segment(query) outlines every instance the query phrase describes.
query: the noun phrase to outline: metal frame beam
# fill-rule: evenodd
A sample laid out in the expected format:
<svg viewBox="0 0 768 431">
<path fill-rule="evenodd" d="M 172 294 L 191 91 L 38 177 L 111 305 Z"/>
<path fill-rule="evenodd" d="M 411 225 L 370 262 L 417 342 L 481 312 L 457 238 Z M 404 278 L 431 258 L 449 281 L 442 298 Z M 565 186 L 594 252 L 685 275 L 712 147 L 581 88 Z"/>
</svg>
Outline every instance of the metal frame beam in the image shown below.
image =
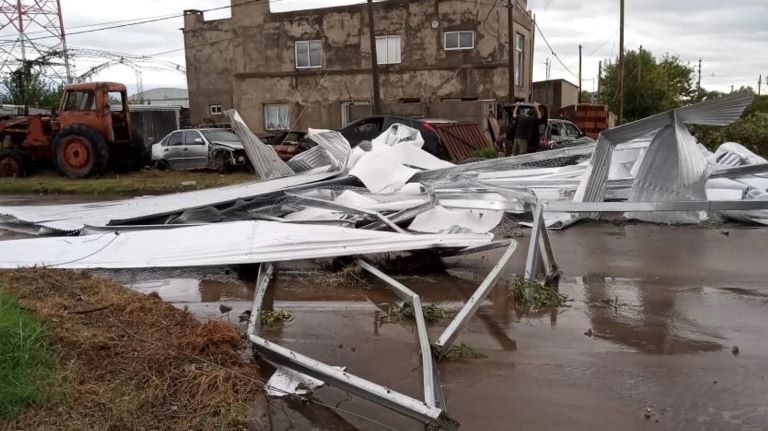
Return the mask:
<svg viewBox="0 0 768 431">
<path fill-rule="evenodd" d="M 445 355 L 451 347 L 456 338 L 461 330 L 476 313 L 484 299 L 488 296 L 509 263 L 518 245 L 517 241 L 512 241 L 505 252 L 464 306 L 455 317 L 433 345 L 433 352 L 439 358 Z"/>
</svg>

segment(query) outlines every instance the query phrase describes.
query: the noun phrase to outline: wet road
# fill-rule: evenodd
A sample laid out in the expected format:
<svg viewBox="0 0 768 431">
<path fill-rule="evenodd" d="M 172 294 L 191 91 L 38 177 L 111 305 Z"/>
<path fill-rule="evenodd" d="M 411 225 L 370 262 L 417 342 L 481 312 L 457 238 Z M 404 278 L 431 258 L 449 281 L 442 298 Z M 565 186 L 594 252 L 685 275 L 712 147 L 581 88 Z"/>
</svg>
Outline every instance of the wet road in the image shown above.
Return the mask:
<svg viewBox="0 0 768 431">
<path fill-rule="evenodd" d="M 768 286 L 768 266 L 763 262 L 768 253 L 768 229 L 730 225 L 714 228 L 657 226 L 644 224 L 586 223 L 552 234 L 553 248 L 564 275 L 559 289 L 570 298 L 569 306 L 556 312 L 533 315 L 520 314 L 509 299 L 502 281 L 458 339 L 486 358 L 440 363 L 440 376 L 446 392 L 449 414 L 463 424 L 461 430 L 592 430 L 596 429 L 651 430 L 768 430 Z M 286 325 L 265 330 L 265 337 L 330 364 L 347 366 L 352 373 L 418 398 L 421 394 L 421 378 L 414 327 L 409 323 L 382 323 L 380 318 L 398 299 L 379 283 L 344 283 L 343 287 L 305 265 L 282 266 L 274 285 L 274 307 L 291 309 L 296 317 Z M 157 292 L 165 299 L 203 319 L 224 319 L 238 325 L 238 315 L 250 307 L 254 283 L 243 281 L 226 268 L 194 268 L 181 270 L 100 272 L 145 293 Z M 272 412 L 274 430 L 422 430 L 423 426 L 332 388 L 323 388 L 316 395 L 322 402 L 356 413 L 352 415 L 313 405 L 275 403 Z M 458 310 L 502 252 L 494 252 L 449 260 L 450 273 L 396 278 L 422 296 L 422 302 L 438 304 L 450 314 Z M 523 269 L 528 231 L 522 231 L 521 246 L 505 276 L 508 280 Z M 447 318 L 428 328 L 433 341 L 448 323 Z M 0 239 L 22 237 L 0 231 Z M 234 308 L 222 315 L 222 303 Z"/>
<path fill-rule="evenodd" d="M 518 312 L 507 296 L 505 282 L 498 286 L 458 339 L 487 358 L 440 363 L 440 377 L 445 389 L 450 414 L 467 430 L 591 430 L 595 429 L 730 430 L 762 430 L 768 428 L 768 318 L 768 290 L 764 283 L 768 270 L 761 260 L 768 248 L 768 231 L 734 226 L 712 229 L 636 225 L 586 224 L 553 235 L 553 246 L 565 274 L 559 289 L 570 298 L 569 306 L 555 313 L 527 315 Z M 347 366 L 351 372 L 415 397 L 421 396 L 421 380 L 414 328 L 411 324 L 380 324 L 380 318 L 398 299 L 381 285 L 334 287 L 332 282 L 296 268 L 282 268 L 275 284 L 274 307 L 293 310 L 296 318 L 285 326 L 265 331 L 267 338 L 330 364 Z M 111 274 L 139 291 L 153 291 L 202 318 L 223 318 L 237 324 L 237 314 L 250 307 L 253 286 L 221 268 L 160 272 L 125 271 Z M 418 424 L 335 389 L 325 388 L 317 393 L 319 400 L 363 415 L 386 426 L 315 406 L 294 405 L 273 409 L 274 430 L 423 429 Z M 397 278 L 423 296 L 422 300 L 455 313 L 493 263 L 498 253 L 452 260 L 450 273 Z M 507 276 L 521 271 L 526 239 L 521 237 L 521 248 Z M 429 327 L 433 341 L 449 321 L 445 319 Z M 234 310 L 222 316 L 220 304 L 232 306 Z M 738 345 L 739 355 L 731 352 Z"/>
</svg>

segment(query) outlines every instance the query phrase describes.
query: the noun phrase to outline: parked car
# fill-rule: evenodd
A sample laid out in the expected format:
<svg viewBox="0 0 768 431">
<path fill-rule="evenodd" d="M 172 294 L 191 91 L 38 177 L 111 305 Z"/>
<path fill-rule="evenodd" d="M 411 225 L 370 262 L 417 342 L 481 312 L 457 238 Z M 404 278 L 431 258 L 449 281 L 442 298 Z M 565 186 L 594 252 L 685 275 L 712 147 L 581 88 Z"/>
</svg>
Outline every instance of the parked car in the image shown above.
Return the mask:
<svg viewBox="0 0 768 431">
<path fill-rule="evenodd" d="M 160 169 L 170 168 L 175 169 L 211 169 L 219 171 L 227 171 L 237 167 L 247 166 L 247 158 L 242 144 L 239 139 L 231 130 L 218 128 L 211 128 L 207 129 L 193 129 L 179 130 L 172 132 L 160 141 L 152 146 L 152 162 Z"/>
<path fill-rule="evenodd" d="M 571 146 L 581 145 L 596 142 L 580 130 L 575 124 L 570 121 L 561 119 L 549 119 L 546 131 L 540 138 L 540 148 L 545 150 L 561 148 Z"/>
<path fill-rule="evenodd" d="M 423 148 L 426 151 L 438 157 L 443 157 L 442 148 L 439 137 L 431 123 L 452 123 L 452 121 L 442 120 L 437 120 L 415 119 L 403 117 L 381 115 L 368 117 L 355 121 L 351 123 L 339 130 L 344 137 L 349 141 L 352 147 L 357 146 L 360 142 L 372 140 L 388 129 L 392 125 L 397 123 L 406 125 L 420 131 L 425 142 Z"/>
</svg>

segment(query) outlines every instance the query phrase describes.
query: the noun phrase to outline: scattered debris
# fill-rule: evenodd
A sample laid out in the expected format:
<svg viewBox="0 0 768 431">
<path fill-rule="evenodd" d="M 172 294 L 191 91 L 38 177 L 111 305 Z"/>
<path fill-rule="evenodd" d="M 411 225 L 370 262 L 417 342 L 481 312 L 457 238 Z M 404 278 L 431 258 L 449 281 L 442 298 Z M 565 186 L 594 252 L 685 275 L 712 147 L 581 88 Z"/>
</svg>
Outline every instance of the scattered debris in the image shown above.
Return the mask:
<svg viewBox="0 0 768 431">
<path fill-rule="evenodd" d="M 740 352 L 740 350 L 738 346 L 733 346 L 731 352 L 734 356 L 738 356 Z"/>
<path fill-rule="evenodd" d="M 261 321 L 262 325 L 266 326 L 270 326 L 281 325 L 293 320 L 294 315 L 292 311 L 284 309 L 274 310 L 269 311 L 265 310 L 262 310 L 261 315 Z"/>
<path fill-rule="evenodd" d="M 568 299 L 566 295 L 559 293 L 556 288 L 546 286 L 536 281 L 516 279 L 511 284 L 507 292 L 513 300 L 516 306 L 522 310 L 529 312 L 536 312 L 542 310 L 554 309 L 567 306 Z"/>
<path fill-rule="evenodd" d="M 404 319 L 413 320 L 415 319 L 415 311 L 413 305 L 408 302 L 404 302 L 399 308 L 391 309 L 389 313 L 384 317 L 389 322 L 396 322 Z M 429 323 L 434 323 L 444 318 L 445 313 L 442 308 L 435 304 L 422 305 L 422 313 L 426 322 Z"/>
<path fill-rule="evenodd" d="M 644 417 L 646 420 L 650 420 L 653 414 L 653 412 L 651 408 L 646 408 L 644 412 Z"/>
<path fill-rule="evenodd" d="M 594 333 L 592 328 L 590 328 L 583 334 L 591 338 L 592 337 Z"/>
</svg>

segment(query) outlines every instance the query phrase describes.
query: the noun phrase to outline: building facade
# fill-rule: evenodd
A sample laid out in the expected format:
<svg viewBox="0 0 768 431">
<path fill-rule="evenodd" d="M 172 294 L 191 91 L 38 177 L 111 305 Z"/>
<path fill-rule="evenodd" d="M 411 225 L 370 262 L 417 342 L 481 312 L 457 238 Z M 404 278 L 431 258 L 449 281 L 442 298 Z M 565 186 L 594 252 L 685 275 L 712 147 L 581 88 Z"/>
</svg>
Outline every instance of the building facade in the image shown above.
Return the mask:
<svg viewBox="0 0 768 431">
<path fill-rule="evenodd" d="M 563 79 L 550 80 L 533 82 L 532 87 L 532 101 L 547 105 L 550 111 L 551 115 L 554 115 L 564 107 L 574 105 L 578 103 L 579 89 L 577 85 Z"/>
<path fill-rule="evenodd" d="M 270 11 L 268 2 L 232 1 L 232 18 L 207 22 L 200 11 L 186 10 L 184 32 L 191 120 L 225 122 L 222 111 L 236 108 L 256 133 L 285 129 L 336 128 L 349 121 L 350 109 L 372 103 L 373 86 L 367 4 L 275 13 Z M 382 105 L 394 114 L 413 105 L 425 106 L 456 101 L 507 101 L 509 93 L 508 76 L 508 10 L 502 3 L 467 0 L 393 0 L 373 3 L 374 28 Z M 519 100 L 529 100 L 531 90 L 533 39 L 533 22 L 525 0 L 518 0 L 514 12 L 515 97 Z"/>
</svg>

